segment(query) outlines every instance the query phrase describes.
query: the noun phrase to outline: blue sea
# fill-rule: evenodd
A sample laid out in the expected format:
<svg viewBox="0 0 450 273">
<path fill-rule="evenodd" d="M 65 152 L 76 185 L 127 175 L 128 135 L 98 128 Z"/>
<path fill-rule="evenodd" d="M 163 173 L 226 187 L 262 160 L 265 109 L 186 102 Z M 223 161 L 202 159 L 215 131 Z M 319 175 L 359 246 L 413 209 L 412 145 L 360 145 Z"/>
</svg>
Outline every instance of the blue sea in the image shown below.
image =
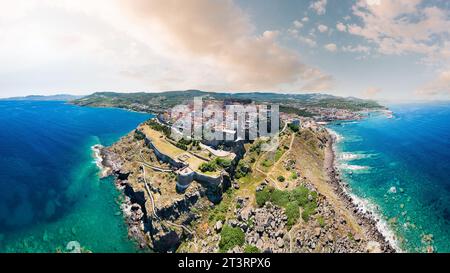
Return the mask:
<svg viewBox="0 0 450 273">
<path fill-rule="evenodd" d="M 340 170 L 355 196 L 362 198 L 368 207 L 378 212 L 379 216 L 386 227 L 385 232 L 393 234 L 399 247 L 405 252 L 424 252 L 432 250 L 438 252 L 450 252 L 450 103 L 416 104 L 393 105 L 389 108 L 394 111 L 394 117 L 390 118 L 382 114 L 373 114 L 361 121 L 330 124 L 329 128 L 338 134 L 337 155 Z"/>
<path fill-rule="evenodd" d="M 0 101 L 0 252 L 49 252 L 66 251 L 67 243 L 77 241 L 83 249 L 95 252 L 137 252 L 136 244 L 127 238 L 127 230 L 119 206 L 120 196 L 111 179 L 99 180 L 98 175 L 99 171 L 94 160 L 91 147 L 96 144 L 109 145 L 132 130 L 140 123 L 148 119 L 151 115 L 115 109 L 79 107 L 60 102 Z"/>
</svg>

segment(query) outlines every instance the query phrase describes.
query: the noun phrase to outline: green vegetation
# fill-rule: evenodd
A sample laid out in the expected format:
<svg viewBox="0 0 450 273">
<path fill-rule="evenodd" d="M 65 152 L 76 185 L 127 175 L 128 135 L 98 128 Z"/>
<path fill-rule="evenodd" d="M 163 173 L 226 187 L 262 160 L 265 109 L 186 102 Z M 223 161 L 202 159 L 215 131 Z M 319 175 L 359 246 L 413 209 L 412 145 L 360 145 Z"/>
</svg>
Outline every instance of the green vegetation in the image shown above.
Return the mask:
<svg viewBox="0 0 450 273">
<path fill-rule="evenodd" d="M 179 143 L 187 146 L 190 145 L 192 142 L 193 144 L 193 141 L 184 139 L 184 138 L 181 139 L 177 142 Z"/>
<path fill-rule="evenodd" d="M 143 111 L 151 113 L 161 113 L 177 105 L 184 104 L 195 97 L 203 96 L 215 100 L 244 103 L 254 102 L 261 103 L 276 103 L 280 104 L 280 112 L 296 114 L 300 116 L 311 117 L 313 114 L 306 109 L 309 107 L 337 108 L 358 111 L 365 109 L 382 109 L 383 107 L 374 101 L 354 98 L 345 98 L 328 95 L 318 94 L 290 94 L 268 93 L 237 93 L 233 94 L 225 93 L 205 92 L 197 90 L 188 90 L 186 91 L 175 91 L 155 93 L 127 93 L 99 92 L 71 102 L 75 104 L 83 106 L 114 107 L 123 108 L 138 111 Z"/>
<path fill-rule="evenodd" d="M 352 111 L 359 111 L 365 109 L 379 109 L 384 108 L 376 102 L 371 100 L 366 100 L 354 98 L 331 97 L 331 98 L 323 99 L 319 101 L 310 104 L 310 106 L 313 106 L 325 108 L 329 108 L 346 109 Z"/>
<path fill-rule="evenodd" d="M 213 172 L 217 171 L 218 167 L 215 161 L 209 161 L 211 162 L 206 162 L 201 164 L 199 168 L 201 172 L 205 172 L 203 173 L 209 172 Z"/>
<path fill-rule="evenodd" d="M 268 168 L 272 166 L 273 164 L 274 163 L 270 160 L 266 159 L 261 163 L 262 166 Z"/>
<path fill-rule="evenodd" d="M 296 180 L 298 177 L 297 172 L 293 171 L 291 174 L 290 179 L 292 180 Z"/>
<path fill-rule="evenodd" d="M 300 216 L 299 206 L 294 202 L 287 204 L 285 212 L 288 218 L 287 225 L 289 227 L 291 227 L 296 223 Z"/>
<path fill-rule="evenodd" d="M 236 246 L 242 246 L 245 242 L 245 235 L 243 231 L 239 228 L 233 228 L 227 225 L 226 225 L 222 228 L 221 235 L 221 239 L 219 243 L 219 247 L 221 252 L 226 252 L 231 249 L 232 249 Z"/>
<path fill-rule="evenodd" d="M 135 130 L 134 133 L 134 139 L 140 141 L 140 140 L 144 140 L 145 139 L 145 135 L 140 131 L 139 130 Z"/>
<path fill-rule="evenodd" d="M 251 168 L 244 160 L 240 160 L 237 166 L 235 174 L 235 178 L 238 179 L 239 179 L 246 176 L 247 174 L 251 172 Z"/>
<path fill-rule="evenodd" d="M 261 251 L 255 246 L 253 246 L 248 244 L 246 245 L 245 245 L 244 249 L 244 253 L 261 253 Z"/>
<path fill-rule="evenodd" d="M 350 240 L 352 241 L 356 240 L 354 238 L 354 235 L 350 232 L 349 231 L 347 235 Z"/>
<path fill-rule="evenodd" d="M 325 227 L 326 223 L 325 224 L 325 220 L 323 216 L 319 215 L 317 218 L 317 221 L 322 228 Z"/>
<path fill-rule="evenodd" d="M 209 162 L 206 162 L 200 165 L 199 170 L 205 173 L 208 172 L 214 172 L 220 169 L 227 169 L 231 167 L 232 163 L 233 162 L 229 159 L 225 158 L 220 158 L 218 157 L 213 160 Z"/>
<path fill-rule="evenodd" d="M 300 130 L 300 126 L 292 123 L 290 123 L 289 125 L 288 123 L 288 128 L 294 132 L 295 133 L 299 132 Z"/>
<path fill-rule="evenodd" d="M 271 200 L 271 196 L 270 191 L 269 191 L 265 189 L 264 190 L 257 192 L 256 193 L 256 197 L 255 195 L 257 205 L 260 207 L 263 207 L 265 203 Z"/>
<path fill-rule="evenodd" d="M 252 145 L 249 150 L 249 151 L 253 153 L 254 152 L 255 152 L 259 155 L 261 152 L 261 146 L 263 142 L 262 141 L 258 141 Z"/>
<path fill-rule="evenodd" d="M 231 160 L 227 158 L 222 158 L 218 157 L 215 159 L 215 163 L 219 166 L 225 169 L 229 168 L 232 164 L 232 160 Z"/>
<path fill-rule="evenodd" d="M 175 146 L 181 149 L 186 151 L 188 150 L 188 146 L 180 142 L 177 142 Z"/>
<path fill-rule="evenodd" d="M 277 162 L 282 156 L 284 154 L 284 150 L 279 148 L 278 148 L 276 152 L 275 151 L 275 156 L 274 161 Z"/>
<path fill-rule="evenodd" d="M 175 146 L 181 149 L 186 151 L 188 150 L 190 145 L 192 146 L 190 147 L 199 147 L 198 141 L 194 141 L 183 138 L 181 138 L 176 144 Z"/>
<path fill-rule="evenodd" d="M 162 132 L 166 137 L 170 137 L 171 133 L 171 129 L 170 128 L 166 126 L 161 124 L 154 119 L 151 119 L 146 122 L 153 130 L 154 130 Z"/>
<path fill-rule="evenodd" d="M 284 182 L 285 181 L 285 177 L 283 176 L 278 176 L 277 179 L 279 182 Z"/>
<path fill-rule="evenodd" d="M 312 202 L 308 202 L 303 208 L 302 215 L 302 219 L 305 221 L 309 221 L 310 217 L 314 214 L 317 207 L 317 204 Z"/>
<path fill-rule="evenodd" d="M 223 197 L 222 201 L 209 211 L 208 219 L 211 224 L 215 224 L 218 220 L 223 222 L 227 219 L 226 215 L 227 215 L 228 210 L 232 204 L 232 200 L 231 195 L 227 190 L 227 193 L 223 195 Z"/>
<path fill-rule="evenodd" d="M 284 113 L 291 114 L 295 114 L 299 116 L 306 117 L 313 117 L 314 115 L 314 114 L 304 109 L 299 109 L 294 107 L 286 106 L 280 106 L 279 110 Z"/>
<path fill-rule="evenodd" d="M 301 186 L 296 188 L 291 191 L 284 191 L 276 189 L 269 187 L 264 188 L 262 191 L 256 192 L 256 202 L 259 207 L 263 207 L 265 203 L 269 201 L 275 205 L 285 208 L 288 219 L 288 226 L 290 227 L 296 223 L 300 216 L 300 206 L 303 210 L 301 216 L 304 221 L 308 221 L 315 212 L 317 207 L 317 193 L 309 190 L 305 187 Z"/>
</svg>

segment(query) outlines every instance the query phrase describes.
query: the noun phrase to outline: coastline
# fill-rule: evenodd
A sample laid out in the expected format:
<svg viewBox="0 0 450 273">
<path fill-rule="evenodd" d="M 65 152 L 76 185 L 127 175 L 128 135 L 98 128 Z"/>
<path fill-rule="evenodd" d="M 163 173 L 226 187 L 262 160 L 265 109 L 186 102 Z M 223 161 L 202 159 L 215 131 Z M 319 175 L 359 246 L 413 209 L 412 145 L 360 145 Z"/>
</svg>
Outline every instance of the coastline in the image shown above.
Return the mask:
<svg viewBox="0 0 450 273">
<path fill-rule="evenodd" d="M 126 183 L 129 173 L 122 173 L 122 162 L 117 155 L 109 151 L 107 147 L 98 144 L 91 147 L 94 152 L 96 160 L 96 164 L 100 171 L 99 173 L 101 179 L 106 177 L 113 176 L 114 181 L 114 185 L 123 197 L 119 205 L 128 230 L 128 236 L 131 241 L 134 241 L 141 251 L 152 251 L 148 247 L 148 238 L 146 238 L 145 234 L 140 231 L 144 229 L 144 218 L 146 215 L 144 203 L 137 203 L 136 200 L 131 200 L 137 198 L 133 189 Z"/>
<path fill-rule="evenodd" d="M 337 166 L 337 154 L 336 147 L 339 137 L 335 132 L 328 128 L 326 128 L 329 135 L 329 143 L 325 149 L 325 167 L 330 184 L 334 187 L 337 194 L 343 201 L 347 207 L 356 216 L 358 223 L 366 229 L 366 235 L 369 239 L 380 243 L 384 249 L 393 250 L 389 252 L 403 252 L 399 245 L 394 233 L 388 226 L 387 222 L 383 220 L 374 207 L 375 205 L 371 204 L 367 201 L 353 194 L 350 187 L 348 185 L 342 178 L 339 170 Z"/>
<path fill-rule="evenodd" d="M 104 148 L 105 147 L 99 144 L 97 144 L 90 147 L 93 152 L 95 163 L 99 170 L 99 175 L 101 179 L 104 178 L 108 177 L 111 173 L 111 168 L 107 166 L 109 165 L 105 163 L 105 158 L 103 154 Z"/>
<path fill-rule="evenodd" d="M 326 131 L 329 140 L 327 145 L 324 148 L 325 156 L 323 165 L 327 181 L 336 195 L 342 202 L 343 207 L 353 215 L 357 223 L 361 228 L 362 235 L 367 239 L 368 245 L 370 252 L 382 252 L 386 253 L 397 252 L 402 252 L 398 245 L 393 232 L 389 230 L 386 222 L 368 205 L 366 201 L 352 194 L 346 182 L 342 180 L 341 176 L 337 167 L 337 160 L 336 143 L 338 140 L 331 130 L 326 127 Z M 103 178 L 110 176 L 114 176 L 114 183 L 117 189 L 122 192 L 124 198 L 120 205 L 124 219 L 128 227 L 128 235 L 130 239 L 136 241 L 141 249 L 147 249 L 148 243 L 148 239 L 145 234 L 140 231 L 143 229 L 145 214 L 145 204 L 133 202 L 135 198 L 135 189 L 132 190 L 127 182 L 128 175 L 123 168 L 123 162 L 117 154 L 111 152 L 108 148 L 101 145 L 94 145 L 92 148 L 96 164 L 100 170 L 99 175 Z"/>
</svg>

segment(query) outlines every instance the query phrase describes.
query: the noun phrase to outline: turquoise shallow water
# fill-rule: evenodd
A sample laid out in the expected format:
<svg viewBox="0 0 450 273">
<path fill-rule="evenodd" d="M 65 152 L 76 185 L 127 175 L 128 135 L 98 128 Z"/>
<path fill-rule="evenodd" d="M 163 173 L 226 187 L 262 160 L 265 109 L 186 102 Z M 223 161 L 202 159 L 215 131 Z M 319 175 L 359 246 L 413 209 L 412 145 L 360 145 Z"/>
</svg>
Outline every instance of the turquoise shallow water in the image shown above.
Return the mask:
<svg viewBox="0 0 450 273">
<path fill-rule="evenodd" d="M 109 145 L 150 117 L 150 115 L 114 109 L 82 108 L 58 102 L 0 102 L 0 185 L 2 189 L 0 193 L 0 252 L 53 252 L 66 249 L 66 245 L 71 241 L 78 241 L 82 247 L 95 252 L 136 252 L 136 247 L 127 237 L 127 232 L 118 203 L 119 194 L 110 179 L 100 180 L 92 153 L 91 147 L 96 144 Z"/>
<path fill-rule="evenodd" d="M 354 194 L 367 200 L 373 205 L 378 207 L 378 211 L 394 233 L 399 244 L 402 249 L 409 252 L 425 252 L 431 245 L 436 252 L 450 252 L 450 104 L 413 104 L 408 105 L 395 105 L 390 108 L 396 113 L 392 120 L 383 115 L 373 115 L 363 121 L 333 124 L 328 126 L 341 136 L 337 146 L 339 168 L 350 185 Z"/>
</svg>

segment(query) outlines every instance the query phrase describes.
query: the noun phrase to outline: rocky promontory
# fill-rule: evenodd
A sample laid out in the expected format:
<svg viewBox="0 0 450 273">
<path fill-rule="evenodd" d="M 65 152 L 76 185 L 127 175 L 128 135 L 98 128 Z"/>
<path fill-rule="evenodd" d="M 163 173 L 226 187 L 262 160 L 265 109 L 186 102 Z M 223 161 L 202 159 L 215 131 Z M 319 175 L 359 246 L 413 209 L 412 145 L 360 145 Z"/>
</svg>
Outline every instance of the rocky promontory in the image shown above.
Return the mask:
<svg viewBox="0 0 450 273">
<path fill-rule="evenodd" d="M 333 163 L 332 138 L 324 128 L 304 128 L 298 132 L 287 130 L 280 135 L 280 146 L 275 154 L 259 151 L 261 141 L 243 144 L 245 152 L 233 172 L 230 185 L 220 185 L 220 190 L 210 188 L 206 185 L 194 181 L 181 193 L 177 187 L 177 177 L 173 166 L 160 161 L 147 142 L 132 132 L 110 147 L 97 147 L 104 175 L 114 175 L 117 188 L 123 192 L 122 210 L 129 228 L 129 236 L 138 242 L 140 248 L 158 252 L 243 252 L 306 253 L 312 252 L 331 253 L 372 252 L 390 252 L 394 250 L 377 228 L 376 221 L 369 213 L 360 211 L 344 192 Z M 211 194 L 216 195 L 212 203 Z"/>
</svg>

